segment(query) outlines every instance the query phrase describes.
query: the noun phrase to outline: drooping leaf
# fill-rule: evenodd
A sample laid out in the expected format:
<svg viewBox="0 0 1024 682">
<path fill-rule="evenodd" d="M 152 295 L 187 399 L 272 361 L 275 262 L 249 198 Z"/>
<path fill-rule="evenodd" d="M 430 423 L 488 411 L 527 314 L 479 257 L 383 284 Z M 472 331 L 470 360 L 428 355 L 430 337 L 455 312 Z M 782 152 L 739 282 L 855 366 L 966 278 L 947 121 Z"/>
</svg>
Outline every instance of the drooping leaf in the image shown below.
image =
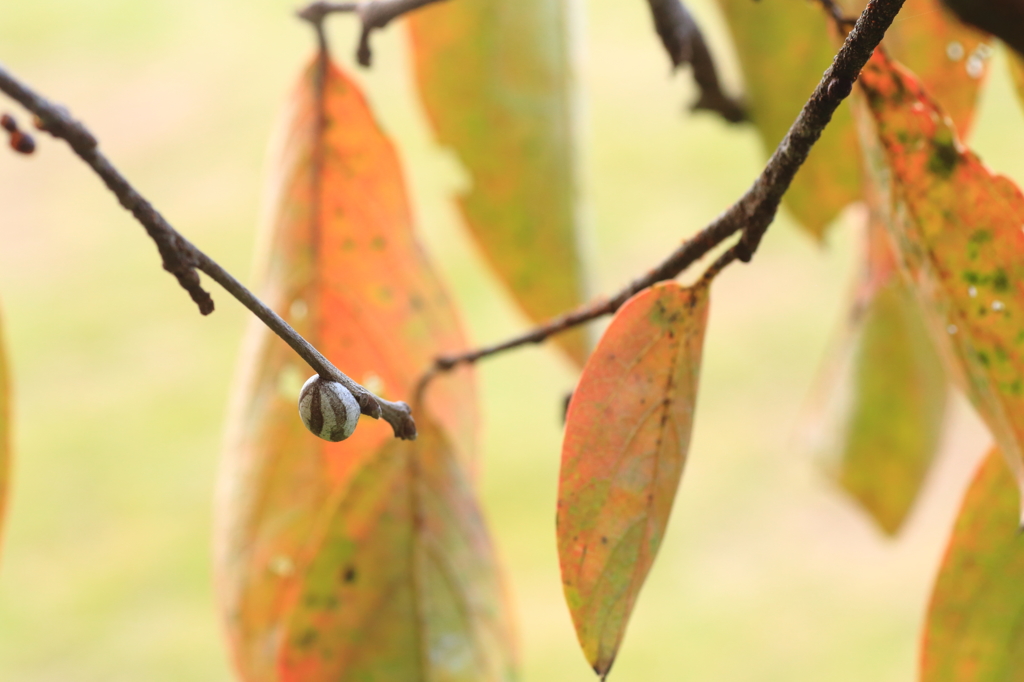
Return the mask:
<svg viewBox="0 0 1024 682">
<path fill-rule="evenodd" d="M 973 122 L 979 91 L 987 75 L 992 51 L 989 36 L 962 23 L 938 0 L 906 0 L 904 6 L 886 35 L 883 44 L 891 56 L 915 74 L 930 95 L 953 120 L 961 137 L 967 136 Z M 846 7 L 854 14 L 859 14 L 866 4 L 863 0 L 846 0 Z"/>
<path fill-rule="evenodd" d="M 830 390 L 847 394 L 832 474 L 838 483 L 863 507 L 886 533 L 896 534 L 913 505 L 936 452 L 944 416 L 946 400 L 946 376 L 923 319 L 919 304 L 899 272 L 883 225 L 873 220 L 868 229 L 867 264 L 857 291 L 842 355 L 850 364 L 849 376 L 840 375 L 842 383 Z"/>
<path fill-rule="evenodd" d="M 887 165 L 875 173 L 892 184 L 888 189 L 894 206 L 889 223 L 901 260 L 922 299 L 935 340 L 948 359 L 950 367 L 985 420 L 1024 490 L 1024 375 L 1024 231 L 1024 196 L 1010 180 L 990 172 L 960 141 L 951 122 L 911 74 L 878 51 L 863 70 L 860 81 L 866 93 L 880 148 L 868 156 Z"/>
<path fill-rule="evenodd" d="M 736 45 L 745 79 L 751 118 L 758 129 L 767 153 L 773 152 L 828 67 L 839 46 L 831 21 L 817 3 L 786 0 L 718 0 L 725 14 Z M 939 0 L 908 0 L 888 32 L 883 44 L 918 74 L 931 94 L 946 107 L 963 134 L 968 130 L 990 51 L 982 34 L 961 24 L 942 7 Z M 806 230 L 819 239 L 828 225 L 847 204 L 862 198 L 861 169 L 857 135 L 848 106 L 840 107 L 795 178 L 783 201 Z M 841 5 L 850 16 L 859 15 L 866 3 L 862 0 L 845 0 Z"/>
<path fill-rule="evenodd" d="M 4 350 L 2 332 L 2 327 L 0 327 L 0 540 L 2 540 L 2 534 L 7 503 L 10 471 L 10 418 L 9 387 L 6 355 Z"/>
<path fill-rule="evenodd" d="M 575 99 L 570 50 L 571 39 L 570 0 L 475 0 L 437 4 L 409 15 L 416 78 L 424 105 L 441 143 L 454 149 L 472 176 L 472 188 L 458 200 L 465 220 L 481 251 L 529 318 L 541 322 L 579 304 L 584 299 L 583 276 L 576 243 L 579 226 Z M 554 339 L 578 365 L 583 365 L 589 348 L 583 330 L 575 330 Z"/>
<path fill-rule="evenodd" d="M 1024 107 L 1024 58 L 1015 52 L 1008 55 L 1008 61 L 1010 72 L 1020 104 Z"/>
<path fill-rule="evenodd" d="M 655 285 L 632 298 L 618 312 L 585 367 L 569 407 L 562 455 L 557 517 L 558 546 L 564 591 L 585 656 L 599 675 L 606 676 L 614 660 L 639 591 L 657 553 L 681 477 L 689 445 L 708 307 L 707 286 L 688 289 L 671 282 Z"/>
<path fill-rule="evenodd" d="M 799 0 L 718 0 L 729 26 L 743 71 L 749 115 L 759 132 L 767 155 L 774 151 L 830 64 L 836 51 L 828 18 L 816 4 Z M 827 226 L 846 205 L 860 198 L 861 180 L 856 133 L 848 108 L 840 107 L 801 167 L 784 198 L 784 203 L 807 231 L 821 239 Z"/>
<path fill-rule="evenodd" d="M 289 619 L 282 663 L 282 680 L 377 680 L 384 682 L 407 680 L 466 682 L 503 681 L 513 679 L 513 639 L 493 550 L 467 477 L 440 430 L 419 410 L 417 441 L 391 440 L 362 467 L 333 509 L 320 547 L 300 585 L 298 604 Z"/>
<path fill-rule="evenodd" d="M 964 21 L 982 30 L 996 35 L 1020 54 L 1024 56 L 1024 0 L 943 0 L 944 4 L 952 10 Z"/>
<path fill-rule="evenodd" d="M 1024 568 L 1024 537 L 1018 529 L 1018 501 L 1014 482 L 999 454 L 993 448 L 980 468 L 965 497 L 933 591 L 922 646 L 922 682 L 1018 682 L 1024 678 Z"/>
<path fill-rule="evenodd" d="M 411 400 L 414 383 L 436 354 L 461 350 L 466 345 L 450 302 L 415 240 L 399 159 L 354 83 L 332 65 L 322 72 L 316 63 L 303 76 L 289 104 L 271 184 L 270 221 L 262 236 L 263 268 L 259 288 L 265 301 L 353 378 L 386 398 Z M 298 391 L 311 370 L 265 326 L 254 322 L 248 333 L 239 388 L 235 396 L 218 500 L 217 567 L 219 592 L 238 668 L 246 682 L 278 681 L 287 669 L 290 681 L 327 679 L 286 665 L 301 654 L 302 637 L 291 629 L 302 622 L 295 614 L 312 570 L 327 571 L 336 555 L 331 533 L 356 521 L 345 517 L 366 510 L 346 496 L 357 480 L 364 489 L 373 473 L 398 457 L 409 461 L 411 451 L 394 449 L 390 426 L 363 417 L 353 436 L 339 444 L 322 441 L 305 430 L 296 411 Z M 470 470 L 477 421 L 472 375 L 462 371 L 432 383 L 421 413 L 430 413 L 433 427 L 450 446 L 426 456 L 408 485 L 410 489 L 450 475 L 451 459 Z M 369 651 L 359 664 L 364 674 L 396 665 L 388 656 L 394 641 L 403 640 L 405 623 L 394 623 L 394 631 L 376 630 L 379 658 Z M 407 544 L 360 547 L 350 562 L 386 556 L 419 577 Z M 485 554 L 475 519 L 446 519 L 455 529 L 441 528 L 437 534 L 456 533 L 464 526 L 473 530 L 474 548 Z M 378 679 L 415 680 L 434 679 L 434 667 L 450 664 L 443 651 L 418 677 Z M 464 634 L 473 635 L 486 623 L 470 603 Z M 389 592 L 376 593 L 381 609 L 397 609 Z M 420 660 L 425 640 L 420 647 L 401 651 L 410 660 Z M 461 510 L 471 503 L 458 496 L 443 502 Z M 362 623 L 339 601 L 339 617 Z M 349 662 L 341 658 L 322 663 L 335 671 Z M 405 621 L 418 621 L 419 611 L 403 610 Z M 465 588 L 473 595 L 490 587 L 475 583 Z M 465 495 L 463 488 L 451 484 L 452 494 Z M 339 592 L 349 587 L 343 579 L 336 584 Z M 485 568 L 491 558 L 481 555 L 478 559 Z M 343 577 L 347 564 L 334 567 Z"/>
</svg>

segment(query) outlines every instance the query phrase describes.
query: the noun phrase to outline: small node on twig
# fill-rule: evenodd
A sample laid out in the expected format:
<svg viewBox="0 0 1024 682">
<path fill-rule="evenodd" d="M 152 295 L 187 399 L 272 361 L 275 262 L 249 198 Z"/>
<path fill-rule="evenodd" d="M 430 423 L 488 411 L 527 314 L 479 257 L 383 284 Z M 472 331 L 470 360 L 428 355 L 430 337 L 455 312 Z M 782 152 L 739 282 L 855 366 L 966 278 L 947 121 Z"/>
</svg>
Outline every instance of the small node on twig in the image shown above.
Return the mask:
<svg viewBox="0 0 1024 682">
<path fill-rule="evenodd" d="M 853 81 L 840 77 L 834 77 L 829 82 L 827 90 L 827 95 L 832 98 L 841 100 L 846 98 L 851 94 L 853 86 Z"/>
<path fill-rule="evenodd" d="M 26 133 L 20 130 L 14 117 L 6 113 L 0 116 L 0 126 L 9 133 L 9 144 L 12 149 L 18 153 L 27 155 L 33 153 L 36 147 L 34 139 Z"/>
</svg>

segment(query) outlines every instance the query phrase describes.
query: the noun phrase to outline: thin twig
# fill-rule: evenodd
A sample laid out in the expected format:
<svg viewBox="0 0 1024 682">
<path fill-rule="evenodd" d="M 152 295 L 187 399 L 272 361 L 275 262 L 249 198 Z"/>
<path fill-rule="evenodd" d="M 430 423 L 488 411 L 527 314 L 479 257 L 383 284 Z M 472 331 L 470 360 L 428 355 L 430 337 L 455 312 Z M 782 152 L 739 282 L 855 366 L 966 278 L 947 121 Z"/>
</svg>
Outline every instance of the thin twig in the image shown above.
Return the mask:
<svg viewBox="0 0 1024 682">
<path fill-rule="evenodd" d="M 825 10 L 833 20 L 841 34 L 844 35 L 855 25 L 857 19 L 847 16 L 839 5 L 835 0 L 819 0 Z"/>
<path fill-rule="evenodd" d="M 299 17 L 319 27 L 327 16 L 334 13 L 354 13 L 359 16 L 361 23 L 361 32 L 356 55 L 358 63 L 365 67 L 371 66 L 372 52 L 369 41 L 371 33 L 375 30 L 384 28 L 393 20 L 407 13 L 442 0 L 367 0 L 363 2 L 331 2 L 319 1 L 311 3 L 298 12 Z"/>
<path fill-rule="evenodd" d="M 421 393 L 435 374 L 523 345 L 540 343 L 552 336 L 618 310 L 630 297 L 658 282 L 673 279 L 730 236 L 742 231 L 741 239 L 721 256 L 725 262 L 712 265 L 712 276 L 734 260 L 749 262 L 776 214 L 782 198 L 793 178 L 841 102 L 850 92 L 860 72 L 903 5 L 904 0 L 871 0 L 789 130 L 754 183 L 740 199 L 693 237 L 687 240 L 657 267 L 631 283 L 611 298 L 596 300 L 520 335 L 499 343 L 460 354 L 437 357 L 433 366 L 420 380 L 418 389 Z"/>
<path fill-rule="evenodd" d="M 656 30 L 676 70 L 686 64 L 691 64 L 693 77 L 700 89 L 700 96 L 691 106 L 691 110 L 706 110 L 716 112 L 731 124 L 747 121 L 747 113 L 742 103 L 723 92 L 712 55 L 696 22 L 681 0 L 648 0 Z"/>
<path fill-rule="evenodd" d="M 251 311 L 281 338 L 323 378 L 341 383 L 353 393 L 360 405 L 363 413 L 374 418 L 383 418 L 393 427 L 396 437 L 414 440 L 416 433 L 415 424 L 408 406 L 405 402 L 391 402 L 376 396 L 340 371 L 286 322 L 215 261 L 200 250 L 171 226 L 167 221 L 127 180 L 99 150 L 96 138 L 64 108 L 53 104 L 22 83 L 0 64 L 0 90 L 19 103 L 36 116 L 41 129 L 69 144 L 74 152 L 97 174 L 125 208 L 130 211 L 155 242 L 163 260 L 163 267 L 174 275 L 198 305 L 203 315 L 213 312 L 214 305 L 209 293 L 202 288 L 197 270 L 208 275 Z"/>
</svg>

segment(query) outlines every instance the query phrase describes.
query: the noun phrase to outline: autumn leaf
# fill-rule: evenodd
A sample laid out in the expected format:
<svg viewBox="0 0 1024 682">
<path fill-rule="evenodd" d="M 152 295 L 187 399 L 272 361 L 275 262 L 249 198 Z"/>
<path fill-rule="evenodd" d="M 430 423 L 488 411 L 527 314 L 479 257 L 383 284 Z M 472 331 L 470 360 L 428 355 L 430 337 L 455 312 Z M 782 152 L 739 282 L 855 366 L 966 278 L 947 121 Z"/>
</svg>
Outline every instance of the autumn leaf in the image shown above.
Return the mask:
<svg viewBox="0 0 1024 682">
<path fill-rule="evenodd" d="M 725 16 L 742 66 L 749 117 L 759 131 L 766 154 L 770 154 L 782 139 L 833 59 L 835 52 L 827 16 L 813 3 L 787 0 L 717 0 Z M 856 132 L 848 109 L 842 106 L 836 112 L 795 177 L 784 198 L 784 203 L 806 230 L 819 239 L 841 209 L 861 196 Z"/>
<path fill-rule="evenodd" d="M 11 448 L 10 437 L 10 422 L 9 385 L 6 356 L 2 340 L 2 327 L 0 327 L 0 539 L 2 539 L 3 523 L 7 505 L 7 499 L 9 484 Z"/>
<path fill-rule="evenodd" d="M 289 619 L 282 661 L 282 680 L 424 680 L 477 682 L 510 680 L 514 675 L 513 635 L 490 541 L 470 484 L 440 429 L 417 410 L 419 435 L 415 442 L 391 440 L 358 472 L 335 505 L 320 546 L 298 588 L 300 597 Z"/>
<path fill-rule="evenodd" d="M 761 136 L 766 155 L 773 152 L 833 59 L 838 43 L 829 18 L 816 3 L 782 0 L 717 0 L 727 19 L 743 72 L 750 115 Z M 972 119 L 980 82 L 987 69 L 988 49 L 981 34 L 953 19 L 937 0 L 908 0 L 883 41 L 898 59 L 904 59 L 920 74 L 930 92 L 945 105 L 964 132 Z M 784 196 L 784 203 L 808 232 L 820 239 L 831 222 L 846 205 L 862 197 L 861 169 L 857 134 L 848 106 L 840 106 Z M 853 16 L 859 14 L 865 4 L 862 0 L 847 0 L 842 7 Z"/>
<path fill-rule="evenodd" d="M 458 201 L 466 223 L 484 255 L 528 317 L 538 323 L 574 307 L 584 299 L 583 273 L 577 244 L 580 216 L 578 208 L 577 125 L 574 82 L 571 71 L 571 26 L 569 0 L 494 0 L 442 3 L 409 15 L 416 78 L 424 105 L 440 142 L 454 149 L 472 177 L 472 188 Z M 554 339 L 580 367 L 584 363 L 590 346 L 581 327 Z"/>
<path fill-rule="evenodd" d="M 934 457 L 942 427 L 946 401 L 946 375 L 922 317 L 919 303 L 898 270 L 885 227 L 875 219 L 868 227 L 867 265 L 862 275 L 838 360 L 850 366 L 848 373 L 836 373 L 835 385 L 828 387 L 831 394 L 844 396 L 835 462 L 830 468 L 833 477 L 871 516 L 884 532 L 896 534 L 914 503 Z"/>
<path fill-rule="evenodd" d="M 1019 103 L 1024 107 L 1024 58 L 1014 52 L 1008 53 L 1008 61 L 1011 77 L 1013 81 L 1018 98 Z"/>
<path fill-rule="evenodd" d="M 933 591 L 922 644 L 922 682 L 1018 682 L 1024 678 L 1024 580 L 1024 536 L 1018 530 L 1018 501 L 1014 482 L 999 454 L 993 449 L 984 461 L 966 494 Z"/>
<path fill-rule="evenodd" d="M 992 53 L 989 36 L 960 22 L 939 0 L 906 0 L 903 8 L 886 35 L 883 45 L 892 57 L 914 73 L 925 89 L 953 120 L 961 137 L 966 137 L 973 121 L 980 89 L 986 78 Z M 845 5 L 851 13 L 859 15 L 866 4 L 863 0 L 846 0 Z"/>
<path fill-rule="evenodd" d="M 991 173 L 960 141 L 952 124 L 914 76 L 880 52 L 876 52 L 860 77 L 875 124 L 878 148 L 871 153 L 878 177 L 891 183 L 889 190 L 893 207 L 889 223 L 901 260 L 922 299 L 935 338 L 948 359 L 953 372 L 989 426 L 1024 491 L 1023 437 L 1024 433 L 1024 348 L 1024 231 L 1024 196 L 1010 180 Z"/>
<path fill-rule="evenodd" d="M 334 66 L 313 64 L 305 73 L 289 103 L 271 184 L 270 220 L 261 237 L 263 269 L 259 282 L 263 299 L 348 374 L 385 398 L 411 400 L 415 381 L 435 355 L 464 349 L 465 341 L 450 302 L 416 242 L 398 157 L 354 83 Z M 280 680 L 279 666 L 296 659 L 301 634 L 291 630 L 311 566 L 326 571 L 334 554 L 328 539 L 348 522 L 345 510 L 361 511 L 346 495 L 357 480 L 365 488 L 369 472 L 398 457 L 410 459 L 409 451 L 381 454 L 394 446 L 390 426 L 363 416 L 354 435 L 342 443 L 323 442 L 304 429 L 297 412 L 298 390 L 311 371 L 285 344 L 255 321 L 248 332 L 220 482 L 216 551 L 219 594 L 238 667 L 247 682 Z M 411 488 L 447 475 L 451 457 L 470 472 L 475 444 L 476 412 L 472 375 L 465 368 L 432 382 L 423 407 L 448 445 L 428 458 L 444 471 L 426 467 L 406 484 Z M 385 554 L 416 576 L 406 543 L 363 550 Z M 470 525 L 477 548 L 479 532 L 473 520 L 450 519 L 457 529 Z M 389 632 L 378 631 L 381 657 L 389 651 Z M 319 680 L 295 671 L 286 665 L 291 680 Z M 378 593 L 381 608 L 391 608 L 389 593 Z M 375 661 L 382 671 L 395 662 L 381 658 Z M 402 654 L 415 660 L 422 652 L 411 648 Z M 402 638 L 404 624 L 395 623 L 394 637 Z M 461 498 L 446 502 L 461 508 L 470 504 Z M 414 623 L 420 616 L 413 609 L 403 616 Z M 466 633 L 475 633 L 476 622 L 466 625 Z M 323 665 L 346 665 L 345 660 L 333 660 Z M 364 673 L 373 660 L 362 660 Z"/>
<path fill-rule="evenodd" d="M 615 658 L 636 599 L 660 545 L 683 470 L 690 439 L 708 305 L 707 286 L 686 289 L 672 282 L 653 286 L 633 297 L 620 309 L 586 365 L 568 410 L 561 465 L 557 518 L 558 545 L 564 592 L 585 656 L 599 676 L 606 676 Z"/>
</svg>

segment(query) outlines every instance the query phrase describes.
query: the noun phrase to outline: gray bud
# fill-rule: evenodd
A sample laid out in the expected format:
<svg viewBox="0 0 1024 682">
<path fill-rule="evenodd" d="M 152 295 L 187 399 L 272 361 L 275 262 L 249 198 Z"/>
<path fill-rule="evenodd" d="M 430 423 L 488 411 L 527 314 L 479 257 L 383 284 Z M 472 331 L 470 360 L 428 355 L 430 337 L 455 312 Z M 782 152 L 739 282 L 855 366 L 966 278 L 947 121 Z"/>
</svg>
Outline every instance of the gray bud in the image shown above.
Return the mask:
<svg viewBox="0 0 1024 682">
<path fill-rule="evenodd" d="M 355 398 L 349 390 L 340 383 L 324 380 L 317 374 L 307 380 L 300 391 L 298 405 L 301 418 L 305 426 L 315 435 L 325 440 L 333 442 L 341 441 L 351 436 L 355 429 L 360 415 L 360 408 Z"/>
</svg>

